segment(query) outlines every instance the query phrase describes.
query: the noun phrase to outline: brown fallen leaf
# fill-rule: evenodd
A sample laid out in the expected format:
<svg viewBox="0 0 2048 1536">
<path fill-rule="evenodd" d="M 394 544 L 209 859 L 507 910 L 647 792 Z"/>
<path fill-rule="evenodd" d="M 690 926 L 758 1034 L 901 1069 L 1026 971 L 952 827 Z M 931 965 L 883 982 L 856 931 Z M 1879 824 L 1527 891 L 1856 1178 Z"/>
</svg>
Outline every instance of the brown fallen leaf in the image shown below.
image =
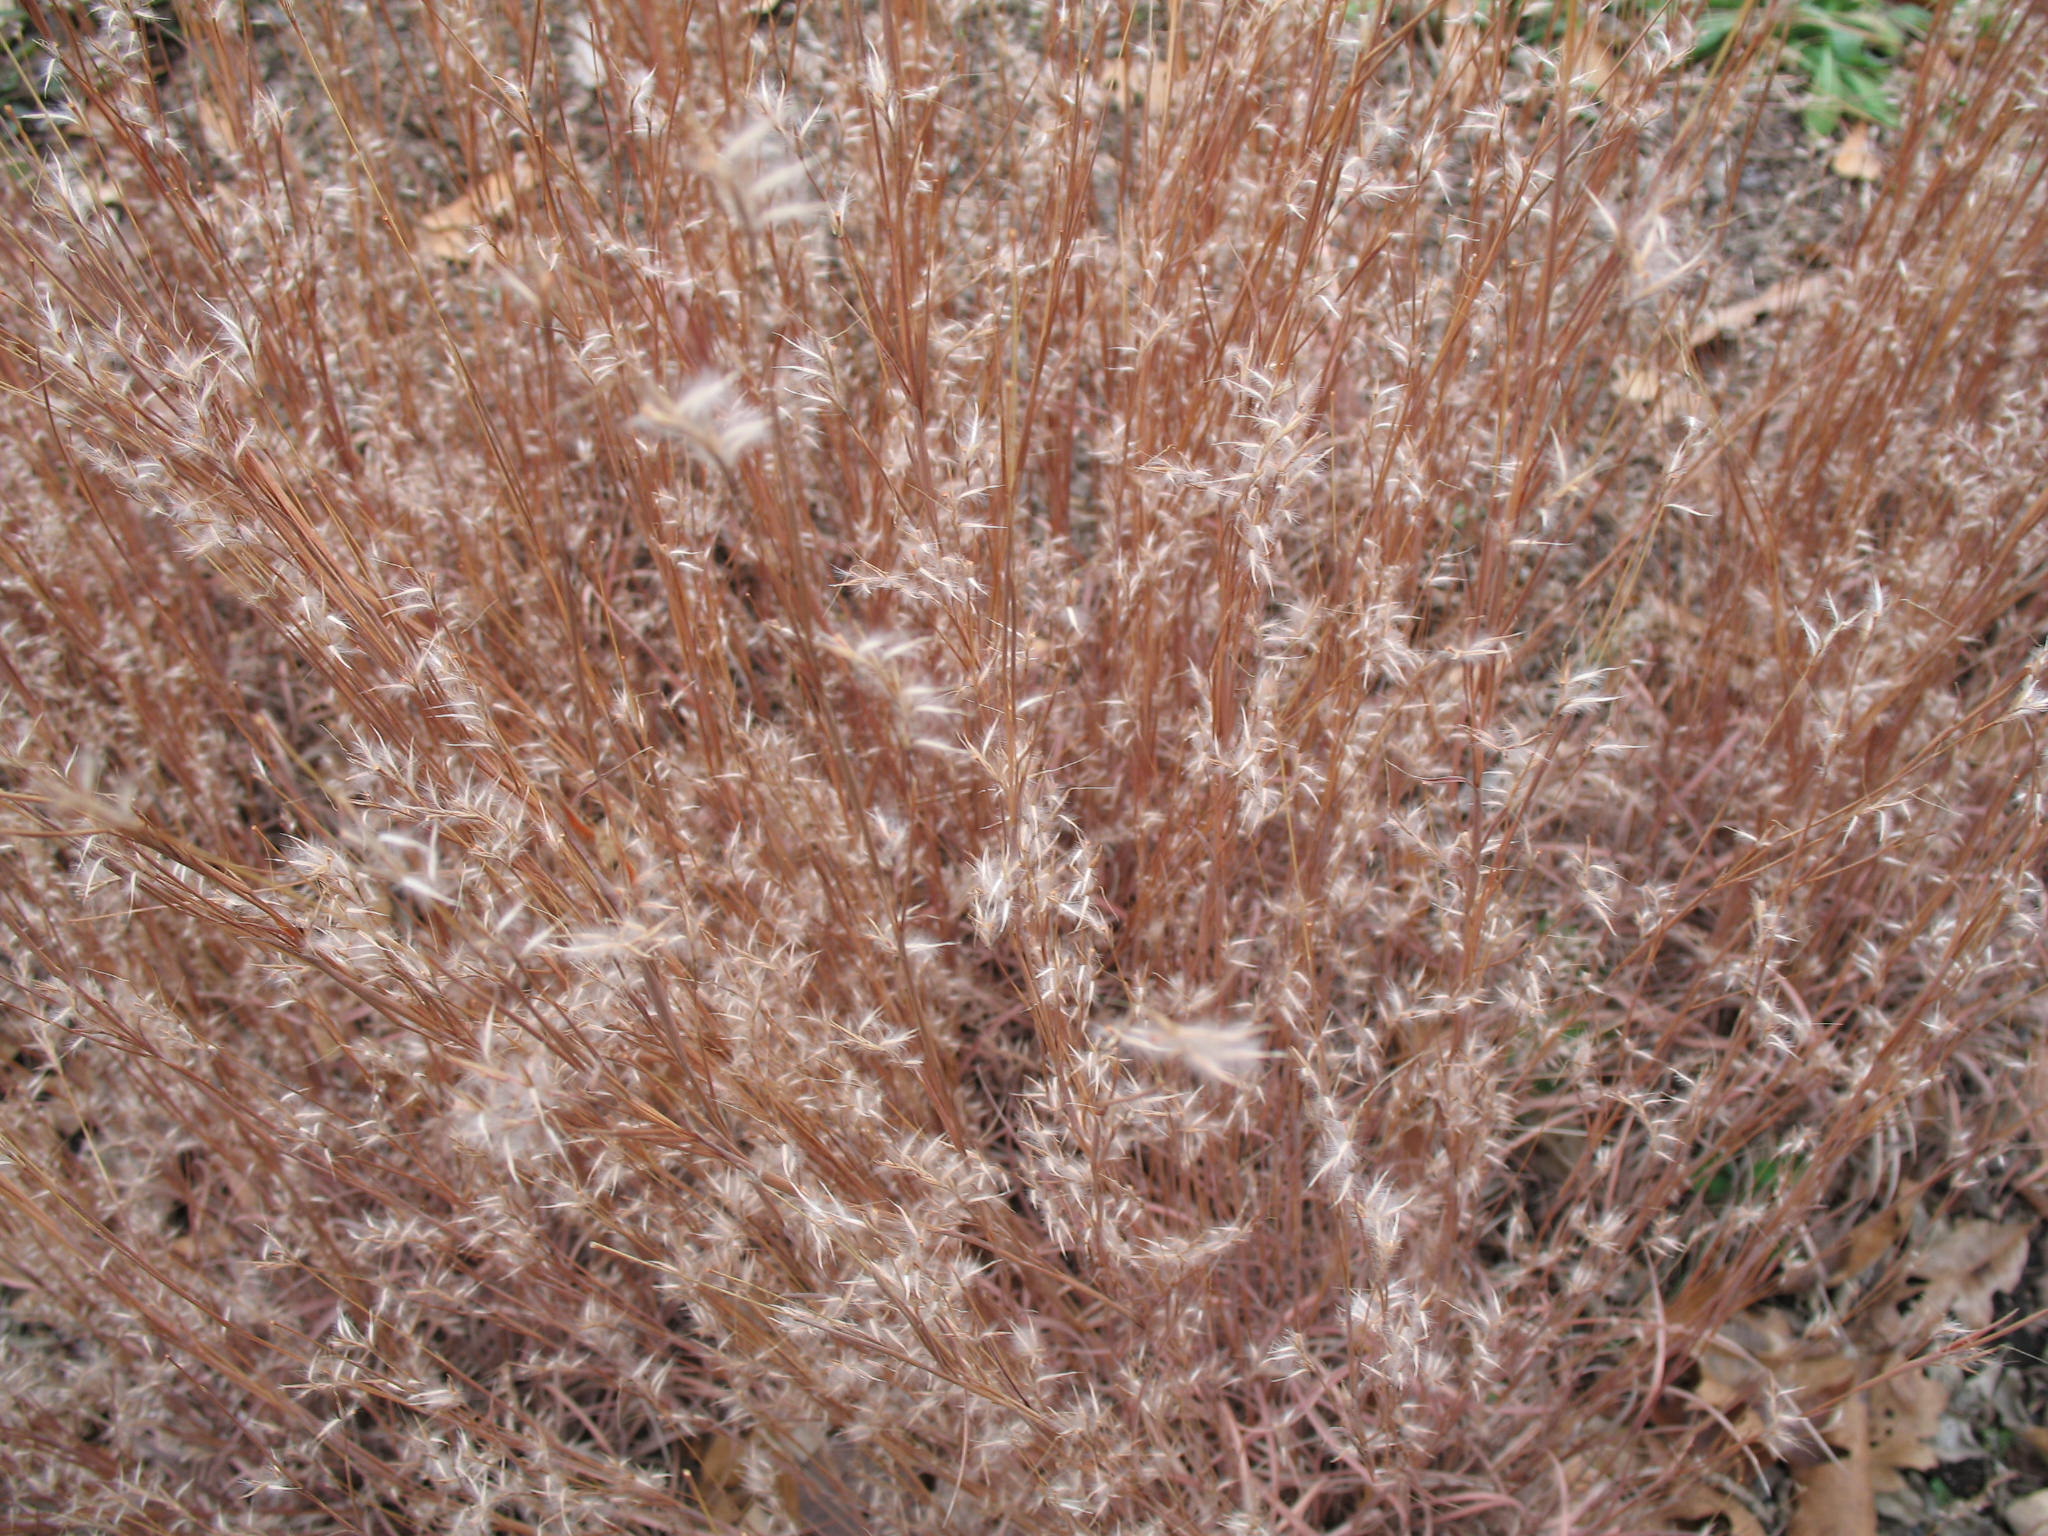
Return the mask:
<svg viewBox="0 0 2048 1536">
<path fill-rule="evenodd" d="M 1714 410 L 1707 397 L 1688 380 L 1680 378 L 1675 385 L 1663 388 L 1649 407 L 1649 418 L 1654 425 L 1661 428 L 1677 423 L 1698 420 L 1711 420 Z"/>
<path fill-rule="evenodd" d="M 1879 1492 L 1897 1492 L 1906 1486 L 1901 1470 L 1930 1471 L 1941 1465 L 1935 1442 L 1950 1397 L 1947 1390 L 1921 1370 L 1897 1369 L 1881 1373 L 1866 1391 L 1873 1488 Z"/>
<path fill-rule="evenodd" d="M 227 158 L 238 156 L 243 152 L 242 135 L 235 119 L 210 96 L 202 95 L 197 102 L 196 119 L 200 138 L 206 149 L 218 157 Z"/>
<path fill-rule="evenodd" d="M 693 1497 L 704 1513 L 720 1526 L 732 1524 L 741 1514 L 745 1502 L 741 1480 L 743 1467 L 742 1448 L 738 1439 L 727 1434 L 715 1432 L 693 1442 L 692 1449 L 697 1465 L 689 1480 Z"/>
<path fill-rule="evenodd" d="M 518 197 L 536 184 L 539 174 L 532 158 L 520 153 L 505 168 L 483 177 L 469 191 L 421 217 L 417 247 L 422 255 L 452 261 L 468 259 L 475 243 L 474 232 L 479 226 L 500 221 L 513 210 Z"/>
<path fill-rule="evenodd" d="M 1912 1356 L 1925 1342 L 1925 1337 L 1911 1338 L 1913 1326 L 1894 1300 L 1882 1300 L 1868 1307 L 1859 1323 L 1859 1334 L 1875 1351 L 1887 1351 L 1900 1358 Z"/>
<path fill-rule="evenodd" d="M 1114 93 L 1120 110 L 1127 108 L 1130 103 L 1165 99 L 1170 91 L 1185 81 L 1188 72 L 1185 64 L 1176 70 L 1169 58 L 1144 59 L 1129 54 L 1105 62 L 1099 78 L 1102 84 Z"/>
<path fill-rule="evenodd" d="M 1923 1186 L 1914 1185 L 1890 1206 L 1865 1220 L 1849 1231 L 1841 1242 L 1839 1256 L 1828 1266 L 1827 1279 L 1830 1284 L 1846 1283 L 1860 1278 L 1881 1259 L 1887 1255 L 1910 1230 Z"/>
<path fill-rule="evenodd" d="M 2018 1438 L 2032 1450 L 2037 1457 L 2048 1462 L 2048 1427 L 2030 1425 L 2020 1427 L 2017 1431 Z"/>
<path fill-rule="evenodd" d="M 2028 1224 L 1965 1219 L 1938 1233 L 1906 1266 L 1906 1275 L 1927 1280 L 1927 1289 L 1912 1308 L 1909 1331 L 1925 1324 L 1930 1334 L 1946 1313 L 1967 1329 L 1987 1328 L 1993 1319 L 1996 1295 L 2016 1287 L 2026 1262 L 2032 1229 Z"/>
<path fill-rule="evenodd" d="M 1733 1317 L 1717 1334 L 1702 1343 L 1698 1351 L 1700 1379 L 1695 1395 L 1711 1407 L 1724 1410 L 1750 1400 L 1771 1388 L 1775 1368 L 1781 1367 L 1790 1357 L 1796 1341 L 1787 1314 L 1776 1308 L 1759 1308 Z"/>
<path fill-rule="evenodd" d="M 1786 1536 L 1876 1536 L 1877 1522 L 1868 1432 L 1867 1404 L 1863 1393 L 1856 1393 L 1845 1399 L 1824 1429 L 1825 1437 L 1841 1454 L 1795 1471 L 1797 1494 Z"/>
<path fill-rule="evenodd" d="M 1591 26 L 1581 26 L 1571 35 L 1560 54 L 1559 73 L 1561 78 L 1592 96 L 1601 96 L 1614 82 L 1621 69 L 1620 63 Z"/>
<path fill-rule="evenodd" d="M 1704 1485 L 1694 1485 L 1681 1493 L 1667 1512 L 1671 1520 L 1692 1522 L 1719 1519 L 1725 1521 L 1729 1536 L 1765 1536 L 1764 1527 L 1751 1510 L 1732 1495 Z"/>
<path fill-rule="evenodd" d="M 1750 299 L 1722 306 L 1708 313 L 1688 333 L 1687 346 L 1696 349 L 1718 338 L 1747 328 L 1766 316 L 1792 313 L 1817 301 L 1836 285 L 1836 275 L 1830 272 L 1801 273 L 1781 280 Z"/>
<path fill-rule="evenodd" d="M 1753 1305 L 1774 1293 L 1767 1284 L 1758 1284 L 1753 1276 L 1739 1276 L 1726 1268 L 1711 1268 L 1696 1274 L 1664 1305 L 1664 1319 L 1678 1345 L 1690 1352 L 1711 1335 L 1710 1321 L 1715 1329 L 1724 1326 L 1729 1318 L 1741 1315 L 1755 1324 L 1757 1311 Z M 1683 617 L 1674 609 L 1672 618 Z M 1426 1141 L 1419 1145 L 1426 1151 Z"/>
<path fill-rule="evenodd" d="M 1657 369 L 1647 364 L 1624 360 L 1616 363 L 1614 370 L 1614 389 L 1623 399 L 1640 404 L 1647 404 L 1656 400 L 1663 388 L 1663 377 Z"/>
<path fill-rule="evenodd" d="M 1694 1395 L 1728 1421 L 1738 1443 L 1758 1448 L 1773 1457 L 1799 1464 L 1827 1459 L 1830 1454 L 1813 1420 L 1857 1386 L 1860 1364 L 1855 1350 L 1838 1337 L 1802 1338 L 1795 1333 L 1790 1316 L 1777 1308 L 1758 1308 L 1732 1319 L 1715 1337 L 1703 1343 L 1698 1353 L 1700 1376 Z"/>
<path fill-rule="evenodd" d="M 1883 163 L 1871 144 L 1869 124 L 1857 124 L 1849 129 L 1829 162 L 1835 175 L 1845 179 L 1876 182 L 1882 174 Z"/>
</svg>

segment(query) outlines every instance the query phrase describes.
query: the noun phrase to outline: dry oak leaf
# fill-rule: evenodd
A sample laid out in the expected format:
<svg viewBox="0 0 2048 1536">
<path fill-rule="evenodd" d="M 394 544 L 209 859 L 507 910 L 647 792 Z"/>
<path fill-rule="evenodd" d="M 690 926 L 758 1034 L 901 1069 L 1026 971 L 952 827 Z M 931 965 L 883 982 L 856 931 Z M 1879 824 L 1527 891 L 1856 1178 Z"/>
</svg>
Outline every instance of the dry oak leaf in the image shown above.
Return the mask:
<svg viewBox="0 0 2048 1536">
<path fill-rule="evenodd" d="M 1147 59 L 1129 53 L 1104 62 L 1099 77 L 1100 83 L 1114 94 L 1120 111 L 1131 103 L 1165 99 L 1186 81 L 1191 66 L 1184 63 L 1176 68 L 1171 57 Z"/>
<path fill-rule="evenodd" d="M 1973 1330 L 1988 1327 L 1993 1320 L 1996 1294 L 2014 1290 L 2025 1268 L 2032 1228 L 2027 1224 L 1965 1219 L 1936 1234 L 1906 1265 L 1906 1275 L 1928 1281 L 1926 1289 L 1914 1305 L 1909 1322 L 1916 1327 L 1926 1323 L 1930 1334 L 1946 1312 L 1964 1327 Z"/>
<path fill-rule="evenodd" d="M 1731 1495 L 1706 1486 L 1696 1485 L 1682 1492 L 1667 1511 L 1671 1519 L 1690 1522 L 1720 1519 L 1725 1521 L 1729 1536 L 1765 1536 L 1765 1529 L 1758 1519 L 1742 1502 Z"/>
<path fill-rule="evenodd" d="M 512 211 L 518 197 L 538 183 L 538 170 L 531 157 L 518 153 L 506 168 L 485 176 L 467 192 L 420 218 L 417 248 L 422 255 L 448 261 L 467 260 L 475 247 L 474 233 L 479 226 L 500 221 Z"/>
<path fill-rule="evenodd" d="M 1750 299 L 1722 306 L 1709 312 L 1688 333 L 1687 346 L 1696 349 L 1718 338 L 1747 328 L 1766 316 L 1791 313 L 1814 303 L 1834 288 L 1837 282 L 1835 274 L 1823 271 L 1797 274 L 1774 283 Z"/>
<path fill-rule="evenodd" d="M 1730 1408 L 1769 1388 L 1775 1368 L 1787 1361 L 1797 1341 L 1786 1313 L 1776 1308 L 1757 1308 L 1730 1319 L 1717 1334 L 1702 1343 L 1697 1354 L 1701 1378 L 1696 1395 L 1709 1406 L 1719 1409 Z"/>
<path fill-rule="evenodd" d="M 692 1449 L 697 1466 L 689 1476 L 692 1496 L 704 1513 L 719 1525 L 730 1525 L 741 1517 L 746 1502 L 742 1483 L 743 1463 L 742 1446 L 736 1437 L 720 1432 L 714 1432 L 694 1442 Z"/>
<path fill-rule="evenodd" d="M 1823 1432 L 1828 1441 L 1840 1449 L 1839 1456 L 1796 1470 L 1797 1495 L 1786 1536 L 1875 1536 L 1877 1524 L 1865 1394 L 1854 1393 L 1843 1401 Z"/>
<path fill-rule="evenodd" d="M 1840 1257 L 1832 1263 L 1827 1277 L 1830 1283 L 1843 1283 L 1858 1279 L 1888 1253 L 1910 1229 L 1921 1189 L 1916 1185 L 1909 1193 L 1884 1210 L 1858 1224 L 1842 1240 Z"/>
<path fill-rule="evenodd" d="M 1731 1270 L 1718 1268 L 1705 1270 L 1695 1276 L 1664 1305 L 1666 1326 L 1690 1348 L 1696 1348 L 1708 1335 L 1708 1323 L 1721 1326 L 1718 1320 L 1730 1316 L 1725 1307 L 1739 1282 Z M 1666 615 L 1681 626 L 1693 622 L 1690 614 L 1674 608 Z M 1767 1293 L 1757 1288 L 1741 1293 L 1746 1301 L 1758 1300 Z"/>
<path fill-rule="evenodd" d="M 1950 1393 L 1920 1369 L 1897 1369 L 1880 1375 L 1866 1391 L 1873 1486 L 1878 1492 L 1899 1492 L 1905 1485 L 1900 1469 L 1928 1471 L 1941 1465 L 1935 1442 Z"/>
<path fill-rule="evenodd" d="M 1863 1279 L 1873 1267 L 1897 1249 L 1901 1239 L 1910 1232 L 1925 1183 L 1905 1185 L 1895 1202 L 1839 1233 L 1817 1250 L 1811 1260 L 1789 1265 L 1780 1277 L 1777 1295 L 1803 1294 L 1817 1286 L 1849 1285 Z"/>
<path fill-rule="evenodd" d="M 1560 51 L 1559 76 L 1591 96 L 1602 96 L 1621 73 L 1623 66 L 1591 26 L 1580 26 L 1569 37 Z"/>
<path fill-rule="evenodd" d="M 236 118 L 210 96 L 200 96 L 196 109 L 196 120 L 199 136 L 206 149 L 218 157 L 227 158 L 243 154 L 244 138 Z"/>
<path fill-rule="evenodd" d="M 1812 1402 L 1838 1396 L 1855 1382 L 1859 1370 L 1853 1353 L 1836 1340 L 1799 1337 L 1788 1314 L 1779 1308 L 1755 1308 L 1734 1318 L 1700 1348 L 1701 1399 L 1721 1408 L 1762 1391 L 1778 1392 L 1791 1391 Z"/>
<path fill-rule="evenodd" d="M 1813 1417 L 1839 1402 L 1858 1384 L 1859 1364 L 1854 1351 L 1838 1339 L 1797 1337 L 1787 1314 L 1776 1308 L 1758 1308 L 1733 1318 L 1719 1333 L 1699 1347 L 1700 1378 L 1693 1395 L 1728 1422 L 1738 1442 L 1799 1466 L 1827 1460 L 1830 1454 Z"/>
<path fill-rule="evenodd" d="M 1656 400 L 1663 389 L 1663 377 L 1655 367 L 1648 364 L 1624 359 L 1614 365 L 1613 376 L 1615 392 L 1622 398 L 1634 403 L 1647 404 Z"/>
<path fill-rule="evenodd" d="M 1849 129 L 1830 161 L 1830 167 L 1837 176 L 1848 180 L 1875 181 L 1882 175 L 1883 163 L 1871 143 L 1869 124 L 1858 124 Z"/>
</svg>

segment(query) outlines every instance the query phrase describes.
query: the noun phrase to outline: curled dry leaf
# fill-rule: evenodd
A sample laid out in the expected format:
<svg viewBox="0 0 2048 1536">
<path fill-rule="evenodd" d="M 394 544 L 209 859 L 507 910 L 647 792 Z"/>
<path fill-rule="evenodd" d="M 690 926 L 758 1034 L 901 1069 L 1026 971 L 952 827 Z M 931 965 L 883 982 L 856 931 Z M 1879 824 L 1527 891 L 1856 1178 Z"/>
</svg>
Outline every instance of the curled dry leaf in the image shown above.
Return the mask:
<svg viewBox="0 0 2048 1536">
<path fill-rule="evenodd" d="M 1813 272 L 1794 275 L 1771 285 L 1751 299 L 1722 306 L 1708 313 L 1688 334 L 1687 345 L 1696 349 L 1718 338 L 1747 328 L 1766 316 L 1791 313 L 1812 304 L 1836 287 L 1837 277 L 1831 272 Z"/>
<path fill-rule="evenodd" d="M 1623 399 L 1640 404 L 1647 404 L 1656 400 L 1663 388 L 1663 377 L 1656 368 L 1645 363 L 1624 359 L 1616 363 L 1614 370 L 1614 389 Z"/>
<path fill-rule="evenodd" d="M 1187 79 L 1188 69 L 1185 63 L 1176 69 L 1170 56 L 1150 59 L 1128 54 L 1108 61 L 1102 67 L 1099 80 L 1113 95 L 1121 110 L 1131 104 L 1157 100 L 1162 102 Z"/>
<path fill-rule="evenodd" d="M 1682 371 L 1665 372 L 1649 362 L 1625 357 L 1614 365 L 1610 378 L 1610 386 L 1618 398 L 1643 409 L 1644 415 L 1653 425 L 1661 427 L 1677 421 L 1706 415 L 1709 409 L 1706 399 Z"/>
<path fill-rule="evenodd" d="M 538 170 L 531 156 L 518 153 L 506 167 L 481 179 L 467 192 L 420 218 L 417 247 L 421 254 L 449 262 L 469 259 L 475 243 L 474 233 L 479 226 L 503 220 L 514 208 L 517 198 L 537 184 Z"/>
<path fill-rule="evenodd" d="M 196 122 L 199 136 L 206 149 L 217 157 L 230 158 L 241 155 L 244 149 L 242 133 L 236 118 L 210 95 L 201 95 L 196 106 Z"/>
<path fill-rule="evenodd" d="M 1802 1294 L 1817 1286 L 1846 1286 L 1862 1280 L 1884 1259 L 1893 1254 L 1912 1227 L 1924 1185 L 1913 1184 L 1892 1203 L 1825 1242 L 1809 1261 L 1787 1265 L 1777 1292 L 1781 1295 Z"/>
<path fill-rule="evenodd" d="M 1851 1282 L 1860 1278 L 1890 1252 L 1910 1230 L 1920 1191 L 1917 1187 L 1885 1209 L 1860 1223 L 1846 1234 L 1828 1271 L 1828 1282 L 1837 1284 Z"/>
<path fill-rule="evenodd" d="M 1579 89 L 1597 97 L 1605 93 L 1621 72 L 1622 65 L 1591 25 L 1576 28 L 1560 52 L 1559 67 L 1560 77 Z"/>
<path fill-rule="evenodd" d="M 1858 124 L 1849 129 L 1830 161 L 1831 170 L 1838 176 L 1848 180 L 1875 181 L 1882 175 L 1883 163 L 1872 145 L 1869 124 Z"/>
<path fill-rule="evenodd" d="M 728 1526 L 740 1517 L 744 1503 L 741 1479 L 743 1461 L 741 1444 L 734 1436 L 714 1432 L 695 1443 L 694 1454 L 697 1465 L 690 1479 L 695 1501 L 714 1522 Z"/>
<path fill-rule="evenodd" d="M 1790 1312 L 1765 1306 L 1740 1314 L 1699 1347 L 1697 1397 L 1732 1427 L 1736 1440 L 1790 1464 L 1799 1490 L 1791 1532 L 1795 1536 L 1868 1536 L 1875 1531 L 1875 1495 L 1902 1487 L 1901 1469 L 1930 1470 L 1940 1464 L 1935 1441 L 1950 1396 L 1944 1387 L 1894 1353 L 1873 1365 L 1854 1343 L 1837 1335 L 1801 1337 Z M 1927 1252 L 1944 1265 L 1968 1265 L 1999 1249 L 1984 1232 L 1950 1233 Z M 1873 1233 L 1897 1226 L 1888 1213 Z M 1856 1249 L 1853 1232 L 1843 1246 Z M 1875 1262 L 1857 1252 L 1857 1263 Z M 1925 1255 L 1916 1266 L 1931 1266 Z"/>
</svg>

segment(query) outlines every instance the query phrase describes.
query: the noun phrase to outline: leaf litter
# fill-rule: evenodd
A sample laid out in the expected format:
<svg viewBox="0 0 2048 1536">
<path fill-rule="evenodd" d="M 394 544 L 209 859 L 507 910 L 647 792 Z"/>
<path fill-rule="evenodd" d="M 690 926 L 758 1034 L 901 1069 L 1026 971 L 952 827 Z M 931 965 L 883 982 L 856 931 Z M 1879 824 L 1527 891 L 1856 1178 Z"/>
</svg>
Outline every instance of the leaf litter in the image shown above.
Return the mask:
<svg viewBox="0 0 2048 1536">
<path fill-rule="evenodd" d="M 1695 1384 L 1687 1395 L 1701 1428 L 1757 1471 L 1774 1464 L 1790 1473 L 1789 1536 L 1877 1536 L 1886 1503 L 1896 1505 L 1913 1491 L 1906 1472 L 1937 1478 L 1945 1464 L 1978 1456 L 1960 1398 L 1968 1380 L 1957 1361 L 2002 1320 L 1999 1299 L 2019 1289 L 2036 1224 L 1978 1219 L 1934 1220 L 1919 1209 L 1916 1191 L 1844 1233 L 1819 1263 L 1793 1270 L 1778 1301 L 1744 1310 L 1694 1347 Z M 1733 1536 L 1761 1528 L 1746 1504 L 1703 1480 L 1685 1489 L 1670 1511 L 1678 1519 L 1723 1521 Z M 2022 1536 L 2048 1531 L 2048 1491 L 2009 1503 L 2007 1523 Z M 2048 1461 L 2048 1429 L 2027 1424 L 2005 1427 L 2015 1442 Z M 1782 1304 L 1787 1293 L 1804 1299 L 1803 1310 Z M 1684 1297 L 1671 1311 L 1683 1327 Z"/>
</svg>

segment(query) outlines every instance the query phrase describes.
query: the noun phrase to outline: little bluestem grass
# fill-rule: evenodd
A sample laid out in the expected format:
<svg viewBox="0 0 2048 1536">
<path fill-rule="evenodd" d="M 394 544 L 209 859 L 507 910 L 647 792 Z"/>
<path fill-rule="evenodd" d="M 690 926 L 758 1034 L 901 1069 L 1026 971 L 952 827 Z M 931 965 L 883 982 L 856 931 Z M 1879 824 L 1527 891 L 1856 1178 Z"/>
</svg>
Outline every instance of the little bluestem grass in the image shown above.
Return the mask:
<svg viewBox="0 0 2048 1536">
<path fill-rule="evenodd" d="M 45 1531 L 1636 1532 L 1728 1442 L 1673 1390 L 1694 1341 L 1907 1181 L 1985 1201 L 2036 1167 L 2041 1056 L 2043 611 L 2044 20 L 1957 50 L 1962 91 L 1917 87 L 1824 296 L 1703 358 L 1687 340 L 1706 306 L 1746 292 L 1712 209 L 1767 49 L 1742 36 L 1710 79 L 1689 68 L 1702 12 L 1614 13 L 1615 65 L 1594 92 L 1499 22 L 1332 5 L 721 7 L 330 6 L 184 9 L 184 59 L 160 76 L 139 19 L 113 6 L 61 40 L 74 135 L 0 193 L 0 1298 L 0 1472 L 16 1522 Z"/>
</svg>

